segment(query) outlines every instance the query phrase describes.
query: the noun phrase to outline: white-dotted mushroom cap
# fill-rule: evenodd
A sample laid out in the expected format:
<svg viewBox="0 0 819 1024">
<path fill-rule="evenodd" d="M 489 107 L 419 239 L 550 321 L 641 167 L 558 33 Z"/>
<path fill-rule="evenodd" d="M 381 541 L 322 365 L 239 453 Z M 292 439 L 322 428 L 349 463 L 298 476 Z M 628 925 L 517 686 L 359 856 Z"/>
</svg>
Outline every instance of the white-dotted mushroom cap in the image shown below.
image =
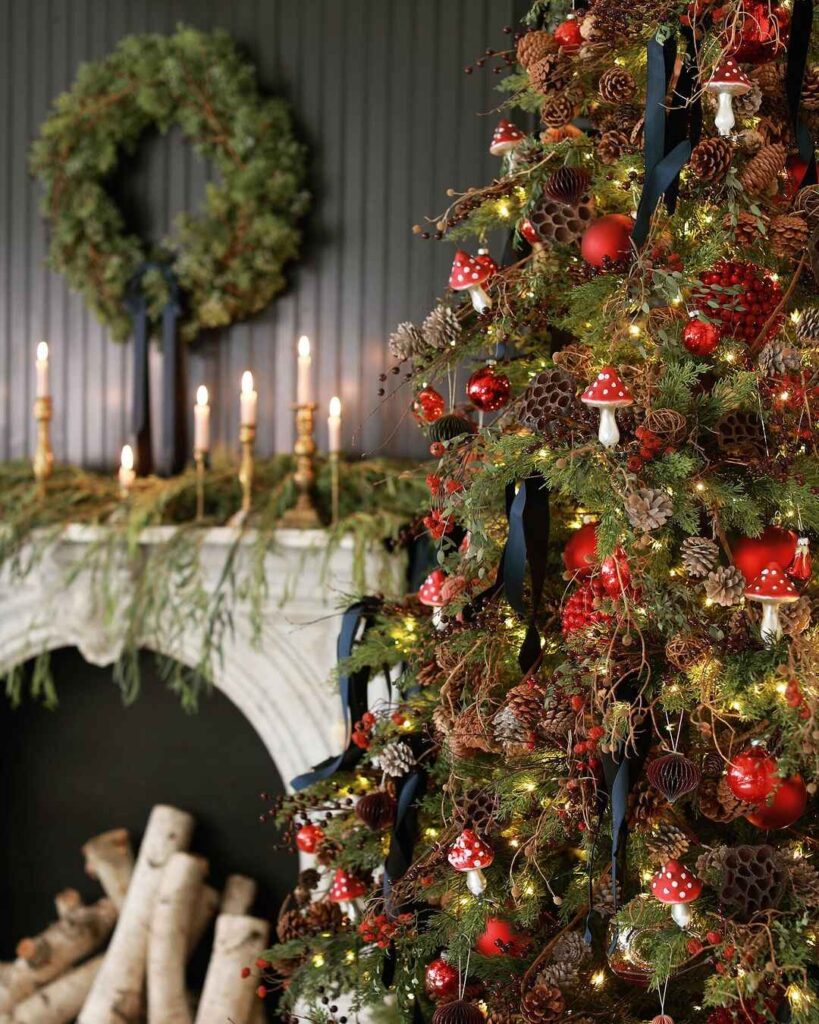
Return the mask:
<svg viewBox="0 0 819 1024">
<path fill-rule="evenodd" d="M 339 868 L 335 873 L 332 885 L 328 895 L 330 900 L 334 902 L 342 902 L 354 899 L 362 895 L 365 890 L 363 883 L 358 879 L 347 874 L 343 869 Z"/>
<path fill-rule="evenodd" d="M 493 272 L 491 267 L 483 263 L 464 251 L 459 250 L 455 256 L 449 282 L 449 286 L 454 290 L 462 290 L 485 283 L 491 277 Z"/>
<path fill-rule="evenodd" d="M 660 901 L 666 903 L 684 903 L 693 901 L 700 895 L 702 888 L 702 881 L 690 872 L 684 865 L 672 860 L 667 863 L 653 878 L 651 885 L 652 894 Z"/>
<path fill-rule="evenodd" d="M 459 871 L 465 871 L 488 867 L 493 862 L 494 856 L 492 849 L 470 829 L 465 829 L 453 844 L 448 854 L 448 860 L 451 866 Z"/>
<path fill-rule="evenodd" d="M 746 590 L 746 597 L 752 600 L 775 602 L 792 602 L 798 600 L 799 593 L 778 564 L 772 562 L 758 574 Z"/>
<path fill-rule="evenodd" d="M 751 82 L 733 58 L 727 58 L 714 72 L 706 87 L 710 92 L 727 92 L 733 95 L 742 95 L 748 93 L 751 88 Z"/>
<path fill-rule="evenodd" d="M 633 396 L 613 367 L 603 367 L 595 379 L 581 395 L 581 401 L 591 406 L 625 406 L 633 404 Z"/>
</svg>

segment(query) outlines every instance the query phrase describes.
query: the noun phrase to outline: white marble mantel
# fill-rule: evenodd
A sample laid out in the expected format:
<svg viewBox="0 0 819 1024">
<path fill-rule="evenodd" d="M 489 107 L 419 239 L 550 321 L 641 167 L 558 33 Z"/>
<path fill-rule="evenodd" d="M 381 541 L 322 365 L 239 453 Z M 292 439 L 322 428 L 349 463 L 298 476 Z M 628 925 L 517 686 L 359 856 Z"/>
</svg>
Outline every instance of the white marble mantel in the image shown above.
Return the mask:
<svg viewBox="0 0 819 1024">
<path fill-rule="evenodd" d="M 328 681 L 335 659 L 335 647 L 344 597 L 355 592 L 353 543 L 350 537 L 331 547 L 324 531 L 279 530 L 265 562 L 269 598 L 263 612 L 264 636 L 260 645 L 254 647 L 247 603 L 234 607 L 234 632 L 223 640 L 223 658 L 213 663 L 215 686 L 233 701 L 257 730 L 285 782 L 338 749 L 342 732 L 339 701 Z M 124 647 L 126 619 L 115 614 L 105 618 L 93 573 L 81 571 L 68 583 L 70 570 L 105 539 L 105 527 L 69 526 L 45 550 L 33 569 L 19 579 L 7 570 L 0 573 L 0 671 L 4 672 L 44 651 L 74 646 L 94 665 L 113 665 Z M 213 591 L 237 538 L 232 528 L 212 528 L 197 534 L 202 580 L 206 590 Z M 401 593 L 405 560 L 374 550 L 365 557 L 365 572 L 369 591 Z M 201 650 L 201 636 L 193 627 L 169 644 L 159 636 L 141 636 L 138 644 L 195 667 Z M 115 573 L 115 600 L 126 602 L 141 559 L 122 559 L 122 570 Z M 174 527 L 147 528 L 139 537 L 141 553 L 165 542 Z M 238 558 L 256 539 L 250 530 L 242 539 Z"/>
</svg>

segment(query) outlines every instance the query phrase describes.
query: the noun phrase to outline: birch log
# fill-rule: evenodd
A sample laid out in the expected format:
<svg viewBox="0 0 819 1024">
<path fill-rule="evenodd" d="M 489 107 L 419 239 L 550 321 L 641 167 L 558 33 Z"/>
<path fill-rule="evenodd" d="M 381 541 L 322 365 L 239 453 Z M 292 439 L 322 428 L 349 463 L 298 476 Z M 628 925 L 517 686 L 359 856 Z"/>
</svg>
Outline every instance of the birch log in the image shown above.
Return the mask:
<svg viewBox="0 0 819 1024">
<path fill-rule="evenodd" d="M 247 1022 L 256 996 L 253 980 L 240 977 L 242 968 L 253 963 L 260 951 L 267 946 L 269 937 L 269 924 L 264 920 L 247 916 L 222 914 L 217 920 L 214 945 L 195 1024 L 224 1024 L 228 1021 Z"/>
<path fill-rule="evenodd" d="M 108 898 L 89 906 L 83 905 L 76 890 L 65 890 L 55 898 L 59 920 L 49 926 L 39 935 L 21 940 L 17 948 L 17 960 L 0 966 L 0 1013 L 6 1013 L 37 990 L 101 947 L 113 930 L 117 915 L 116 909 Z"/>
<path fill-rule="evenodd" d="M 158 805 L 152 811 L 148 822 L 128 893 L 104 961 L 78 1019 L 78 1024 L 129 1024 L 140 1021 L 145 1014 L 144 987 L 149 929 L 164 868 L 172 855 L 189 847 L 194 823 L 191 815 L 170 806 Z"/>
<path fill-rule="evenodd" d="M 219 912 L 223 914 L 244 915 L 249 914 L 256 899 L 258 888 L 256 881 L 246 876 L 240 875 L 229 875 L 226 881 Z"/>
<path fill-rule="evenodd" d="M 221 895 L 213 886 L 203 885 L 198 899 L 195 905 L 190 929 L 188 935 L 188 946 L 187 951 L 189 957 L 193 954 L 219 908 Z"/>
<path fill-rule="evenodd" d="M 150 927 L 147 968 L 148 1010 L 148 1024 L 192 1024 L 193 1019 L 189 1010 L 185 977 L 189 941 L 195 905 L 200 897 L 208 867 L 207 860 L 180 851 L 170 858 L 164 870 Z"/>
<path fill-rule="evenodd" d="M 85 861 L 85 870 L 89 876 L 98 880 L 104 891 L 118 909 L 121 909 L 130 885 L 134 864 L 134 858 L 128 831 L 124 829 L 114 829 L 89 839 L 82 848 Z"/>
<path fill-rule="evenodd" d="M 7 1014 L 0 1015 L 0 1024 L 68 1024 L 76 1018 L 88 994 L 94 979 L 102 964 L 103 956 L 98 956 L 67 972 L 18 1004 Z"/>
</svg>

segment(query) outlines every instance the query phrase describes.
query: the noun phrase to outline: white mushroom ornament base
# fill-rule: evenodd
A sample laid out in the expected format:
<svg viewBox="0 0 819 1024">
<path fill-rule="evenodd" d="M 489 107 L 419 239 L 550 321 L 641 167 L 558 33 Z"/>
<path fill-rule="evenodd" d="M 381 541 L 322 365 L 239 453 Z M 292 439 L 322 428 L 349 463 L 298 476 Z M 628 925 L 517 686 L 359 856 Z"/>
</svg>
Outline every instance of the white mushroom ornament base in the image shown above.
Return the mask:
<svg viewBox="0 0 819 1024">
<path fill-rule="evenodd" d="M 451 847 L 448 856 L 448 861 L 455 870 L 466 874 L 467 887 L 473 895 L 479 896 L 485 891 L 486 881 L 482 869 L 490 866 L 494 858 L 492 848 L 485 842 L 471 829 L 465 829 Z"/>
<path fill-rule="evenodd" d="M 760 603 L 763 611 L 761 630 L 762 640 L 769 647 L 782 636 L 782 628 L 780 620 L 780 604 L 796 602 L 801 596 L 778 563 L 772 562 L 751 582 L 745 593 L 746 599 Z"/>
<path fill-rule="evenodd" d="M 609 448 L 616 446 L 620 439 L 620 434 L 615 415 L 616 409 L 633 404 L 633 396 L 612 366 L 605 366 L 599 372 L 596 378 L 581 395 L 581 401 L 591 407 L 598 408 L 600 412 L 600 423 L 598 433 L 598 439 L 603 446 Z"/>
<path fill-rule="evenodd" d="M 651 883 L 651 894 L 661 902 L 670 905 L 672 917 L 681 928 L 687 927 L 691 919 L 690 904 L 698 898 L 702 890 L 703 883 L 687 868 L 677 860 L 669 860 L 654 876 Z"/>
</svg>

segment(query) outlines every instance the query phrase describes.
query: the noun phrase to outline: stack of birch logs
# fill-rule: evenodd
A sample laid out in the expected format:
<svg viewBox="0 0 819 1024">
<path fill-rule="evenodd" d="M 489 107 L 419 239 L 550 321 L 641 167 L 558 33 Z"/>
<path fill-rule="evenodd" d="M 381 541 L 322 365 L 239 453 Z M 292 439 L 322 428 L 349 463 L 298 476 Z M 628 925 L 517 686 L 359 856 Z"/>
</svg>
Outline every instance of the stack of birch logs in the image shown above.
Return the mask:
<svg viewBox="0 0 819 1024">
<path fill-rule="evenodd" d="M 256 882 L 240 875 L 229 876 L 222 894 L 205 882 L 209 866 L 204 859 L 188 852 L 195 822 L 189 813 L 161 804 L 152 810 L 136 862 L 126 830 L 118 829 L 93 838 L 83 848 L 87 872 L 99 882 L 106 895 L 92 905 L 85 905 L 76 890 L 66 890 L 56 897 L 57 920 L 36 937 L 21 940 L 15 961 L 0 964 L 0 1024 L 112 1024 L 255 1024 L 264 1020 L 264 1011 L 251 979 L 243 980 L 241 974 L 268 944 L 269 924 L 249 914 L 256 895 Z M 197 1002 L 186 986 L 186 964 L 216 915 L 215 936 L 203 990 Z"/>
</svg>

